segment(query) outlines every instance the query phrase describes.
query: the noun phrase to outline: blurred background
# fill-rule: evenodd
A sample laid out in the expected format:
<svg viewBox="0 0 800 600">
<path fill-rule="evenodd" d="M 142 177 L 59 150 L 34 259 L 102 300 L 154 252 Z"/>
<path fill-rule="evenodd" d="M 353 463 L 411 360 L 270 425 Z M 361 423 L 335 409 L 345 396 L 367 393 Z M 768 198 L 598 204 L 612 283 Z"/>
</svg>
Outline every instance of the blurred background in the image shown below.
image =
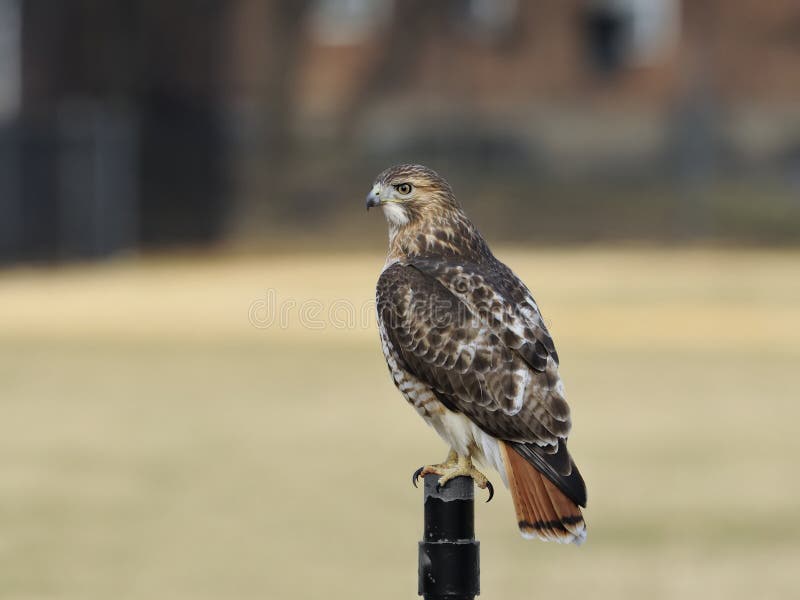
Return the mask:
<svg viewBox="0 0 800 600">
<path fill-rule="evenodd" d="M 384 259 L 386 228 L 380 214 L 364 214 L 364 198 L 376 173 L 398 162 L 422 162 L 444 175 L 495 250 L 531 287 L 556 339 L 575 423 L 570 445 L 589 485 L 589 540 L 580 550 L 519 539 L 508 494 L 477 510 L 485 597 L 787 598 L 800 597 L 800 484 L 796 480 L 800 340 L 800 5 L 794 0 L 440 0 L 175 0 L 0 0 L 0 596 L 10 598 L 292 598 L 415 597 L 416 543 L 421 533 L 421 494 L 407 483 L 416 466 L 442 458 L 447 449 L 393 390 L 379 346 L 371 299 Z"/>
</svg>

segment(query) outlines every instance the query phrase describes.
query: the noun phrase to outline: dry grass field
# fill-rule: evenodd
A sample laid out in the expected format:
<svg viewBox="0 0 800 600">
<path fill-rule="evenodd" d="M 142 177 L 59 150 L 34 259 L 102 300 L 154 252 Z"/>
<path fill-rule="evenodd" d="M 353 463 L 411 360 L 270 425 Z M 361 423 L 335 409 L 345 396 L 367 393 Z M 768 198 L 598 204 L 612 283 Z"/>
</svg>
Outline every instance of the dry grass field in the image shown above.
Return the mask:
<svg viewBox="0 0 800 600">
<path fill-rule="evenodd" d="M 416 543 L 421 533 L 421 493 L 410 486 L 409 475 L 421 463 L 442 458 L 447 449 L 404 403 L 389 381 L 369 308 L 384 249 L 369 254 L 163 258 L 54 269 L 18 269 L 0 275 L 0 599 L 128 600 L 416 598 Z M 796 434 L 800 413 L 800 253 L 775 251 L 548 249 L 506 249 L 499 253 L 530 284 L 556 339 L 575 420 L 571 447 L 589 485 L 589 540 L 581 549 L 524 541 L 517 534 L 508 493 L 500 490 L 494 502 L 477 507 L 477 527 L 482 546 L 482 599 L 739 599 L 800 597 L 800 440 Z M 268 300 L 285 310 L 271 324 Z"/>
</svg>

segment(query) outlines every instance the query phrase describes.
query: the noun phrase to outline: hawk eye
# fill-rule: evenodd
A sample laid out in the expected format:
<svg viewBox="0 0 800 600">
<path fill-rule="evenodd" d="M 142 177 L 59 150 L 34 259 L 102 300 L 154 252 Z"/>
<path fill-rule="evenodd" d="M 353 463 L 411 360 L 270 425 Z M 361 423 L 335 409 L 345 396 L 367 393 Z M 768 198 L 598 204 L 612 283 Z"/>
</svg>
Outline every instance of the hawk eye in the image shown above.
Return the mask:
<svg viewBox="0 0 800 600">
<path fill-rule="evenodd" d="M 411 193 L 412 189 L 412 185 L 409 183 L 402 183 L 394 186 L 397 191 L 402 195 L 406 195 Z"/>
</svg>

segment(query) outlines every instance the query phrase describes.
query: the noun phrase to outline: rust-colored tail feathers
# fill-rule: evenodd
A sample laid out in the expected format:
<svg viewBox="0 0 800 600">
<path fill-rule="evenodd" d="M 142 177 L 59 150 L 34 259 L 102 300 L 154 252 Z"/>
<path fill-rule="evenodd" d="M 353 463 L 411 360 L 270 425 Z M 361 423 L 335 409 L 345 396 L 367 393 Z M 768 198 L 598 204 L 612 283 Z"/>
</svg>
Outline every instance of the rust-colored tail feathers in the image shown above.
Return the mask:
<svg viewBox="0 0 800 600">
<path fill-rule="evenodd" d="M 579 545 L 586 540 L 586 526 L 579 506 L 569 498 L 522 456 L 506 443 L 501 441 L 500 445 L 509 486 L 517 515 L 519 528 L 523 537 L 534 538 L 562 543 L 574 543 Z"/>
</svg>

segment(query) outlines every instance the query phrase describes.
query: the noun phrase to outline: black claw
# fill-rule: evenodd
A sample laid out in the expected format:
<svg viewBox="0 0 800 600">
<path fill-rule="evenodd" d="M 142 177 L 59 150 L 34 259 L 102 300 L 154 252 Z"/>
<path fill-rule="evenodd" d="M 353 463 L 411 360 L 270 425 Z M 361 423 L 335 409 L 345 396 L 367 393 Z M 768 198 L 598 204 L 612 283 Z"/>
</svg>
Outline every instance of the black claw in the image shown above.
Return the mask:
<svg viewBox="0 0 800 600">
<path fill-rule="evenodd" d="M 494 489 L 492 484 L 487 479 L 487 488 L 489 492 L 489 496 L 486 502 L 488 502 L 487 503 L 491 501 L 494 495 Z"/>
<path fill-rule="evenodd" d="M 420 476 L 422 471 L 424 468 L 424 466 L 419 468 L 413 473 L 412 478 L 412 483 L 415 488 L 417 488 L 417 482 Z"/>
</svg>

